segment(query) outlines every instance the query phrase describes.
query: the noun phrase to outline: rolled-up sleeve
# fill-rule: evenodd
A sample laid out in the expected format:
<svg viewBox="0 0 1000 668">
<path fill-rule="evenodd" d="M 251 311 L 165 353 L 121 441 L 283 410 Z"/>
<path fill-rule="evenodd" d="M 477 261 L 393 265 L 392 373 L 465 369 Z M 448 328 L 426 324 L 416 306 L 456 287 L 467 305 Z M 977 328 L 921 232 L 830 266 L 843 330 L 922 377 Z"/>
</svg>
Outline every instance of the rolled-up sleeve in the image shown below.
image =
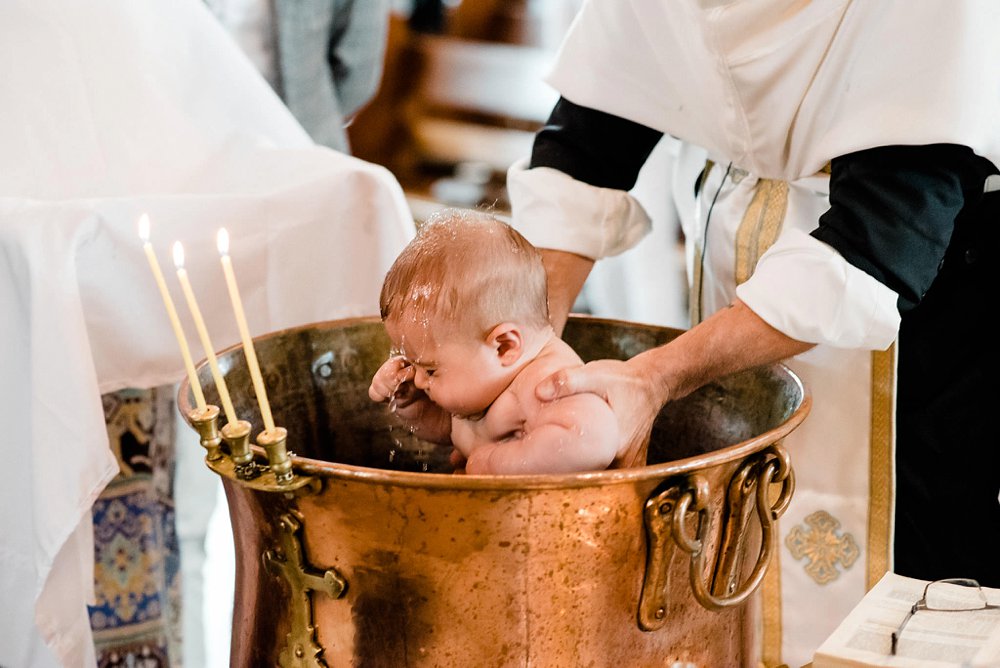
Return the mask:
<svg viewBox="0 0 1000 668">
<path fill-rule="evenodd" d="M 616 255 L 635 245 L 652 228 L 649 217 L 638 201 L 626 192 L 633 187 L 642 166 L 663 134 L 628 120 L 578 105 L 562 97 L 555 106 L 546 124 L 536 135 L 531 157 L 515 163 L 508 171 L 507 184 L 513 212 L 511 224 L 537 247 L 571 252 L 594 259 Z"/>
<path fill-rule="evenodd" d="M 766 322 L 789 337 L 802 341 L 844 348 L 886 349 L 897 335 L 900 319 L 896 306 L 897 294 L 848 262 L 830 246 L 799 230 L 787 230 L 775 244 L 762 256 L 751 278 L 736 288 L 737 296 Z"/>
<path fill-rule="evenodd" d="M 514 214 L 510 223 L 536 247 L 575 253 L 595 260 L 618 254 L 634 246 L 651 228 L 650 218 L 637 200 L 624 191 L 597 187 L 577 180 L 556 169 L 541 167 L 526 169 L 527 160 L 522 160 L 508 170 L 507 184 Z"/>
</svg>

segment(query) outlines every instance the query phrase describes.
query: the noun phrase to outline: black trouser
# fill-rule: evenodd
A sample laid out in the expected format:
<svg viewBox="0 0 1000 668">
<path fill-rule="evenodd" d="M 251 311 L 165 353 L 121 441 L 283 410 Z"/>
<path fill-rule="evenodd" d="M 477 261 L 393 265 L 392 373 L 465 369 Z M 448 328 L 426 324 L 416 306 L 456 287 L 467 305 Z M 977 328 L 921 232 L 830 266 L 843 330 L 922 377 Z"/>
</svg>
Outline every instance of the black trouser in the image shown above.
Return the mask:
<svg viewBox="0 0 1000 668">
<path fill-rule="evenodd" d="M 1000 587 L 1000 342 L 1000 333 L 986 323 L 1000 308 L 1000 193 L 991 193 L 961 212 L 940 272 L 920 305 L 903 316 L 899 337 L 897 427 L 895 571 L 903 575 L 930 580 L 953 577 L 972 577 L 985 586 Z"/>
</svg>

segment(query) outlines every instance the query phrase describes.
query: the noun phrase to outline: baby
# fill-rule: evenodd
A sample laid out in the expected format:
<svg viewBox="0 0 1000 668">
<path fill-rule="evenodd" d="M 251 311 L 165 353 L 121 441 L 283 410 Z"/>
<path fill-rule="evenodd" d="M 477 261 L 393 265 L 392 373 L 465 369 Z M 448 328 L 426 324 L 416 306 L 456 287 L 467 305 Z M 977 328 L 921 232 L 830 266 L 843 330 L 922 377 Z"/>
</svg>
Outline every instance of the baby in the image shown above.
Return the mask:
<svg viewBox="0 0 1000 668">
<path fill-rule="evenodd" d="M 454 446 L 451 462 L 471 474 L 530 474 L 601 470 L 619 458 L 620 435 L 615 416 L 607 403 L 595 394 L 580 394 L 545 403 L 534 397 L 535 386 L 554 371 L 583 363 L 577 354 L 555 334 L 548 321 L 546 275 L 539 252 L 515 230 L 490 215 L 472 211 L 447 210 L 424 223 L 387 273 L 380 297 L 381 316 L 394 348 L 390 357 L 375 374 L 369 389 L 371 400 L 388 403 L 402 421 L 421 439 Z"/>
</svg>

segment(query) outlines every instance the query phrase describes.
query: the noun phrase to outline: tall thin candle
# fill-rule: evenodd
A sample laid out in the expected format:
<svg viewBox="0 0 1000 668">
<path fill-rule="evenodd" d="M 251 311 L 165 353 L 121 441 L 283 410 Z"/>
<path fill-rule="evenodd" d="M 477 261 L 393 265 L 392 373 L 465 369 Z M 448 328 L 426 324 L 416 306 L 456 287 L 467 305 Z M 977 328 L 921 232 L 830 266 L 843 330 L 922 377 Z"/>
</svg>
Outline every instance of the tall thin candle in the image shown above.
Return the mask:
<svg viewBox="0 0 1000 668">
<path fill-rule="evenodd" d="M 177 272 L 177 276 L 181 286 L 207 358 L 213 378 L 217 388 L 225 415 L 229 424 L 235 424 L 237 419 L 227 387 L 218 365 L 217 359 L 203 319 L 188 278 L 184 263 L 185 258 L 183 247 L 180 242 L 175 242 L 173 249 L 173 257 Z"/>
<path fill-rule="evenodd" d="M 268 433 L 273 431 L 275 427 L 252 338 L 250 335 L 241 299 L 229 254 L 229 237 L 226 228 L 220 228 L 217 235 L 217 244 L 230 298 L 232 304 L 240 334 L 248 367 L 257 397 L 265 429 Z"/>
<path fill-rule="evenodd" d="M 150 241 L 150 221 L 147 214 L 143 212 L 138 222 L 140 238 L 143 242 L 143 248 L 156 283 L 167 312 L 173 331 L 178 343 L 188 377 L 192 393 L 195 399 L 196 407 L 199 412 L 205 412 L 207 405 L 191 356 L 189 347 L 184 333 L 172 298 L 168 290 L 154 250 Z"/>
</svg>

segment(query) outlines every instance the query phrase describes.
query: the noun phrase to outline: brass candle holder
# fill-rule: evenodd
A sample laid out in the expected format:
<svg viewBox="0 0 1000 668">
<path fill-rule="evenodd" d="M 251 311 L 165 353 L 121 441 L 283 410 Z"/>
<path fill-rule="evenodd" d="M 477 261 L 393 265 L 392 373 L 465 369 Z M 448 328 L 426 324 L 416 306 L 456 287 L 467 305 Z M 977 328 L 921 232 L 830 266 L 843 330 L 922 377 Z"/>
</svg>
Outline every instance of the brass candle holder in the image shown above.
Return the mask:
<svg viewBox="0 0 1000 668">
<path fill-rule="evenodd" d="M 317 493 L 322 487 L 320 480 L 312 475 L 295 474 L 292 454 L 287 448 L 288 431 L 270 421 L 271 429 L 266 426 L 257 436 L 256 445 L 266 453 L 267 464 L 251 440 L 252 423 L 235 417 L 235 410 L 231 416 L 218 405 L 204 404 L 205 408 L 190 407 L 189 388 L 182 383 L 178 398 L 178 405 L 193 429 L 198 433 L 201 445 L 205 451 L 205 463 L 213 472 L 246 488 L 289 496 Z M 224 412 L 230 417 L 220 429 L 219 422 Z"/>
<path fill-rule="evenodd" d="M 263 448 L 266 452 L 269 464 L 269 468 L 274 477 L 276 483 L 280 485 L 286 485 L 291 483 L 294 477 L 291 458 L 286 448 L 287 430 L 282 427 L 274 427 L 275 429 L 262 431 L 257 437 L 257 444 Z"/>
<path fill-rule="evenodd" d="M 202 444 L 208 452 L 205 459 L 206 465 L 217 474 L 250 489 L 286 495 L 301 495 L 318 493 L 322 487 L 321 481 L 314 476 L 295 474 L 292 463 L 292 453 L 287 450 L 287 430 L 281 427 L 261 432 L 257 438 L 258 445 L 265 450 L 269 464 L 258 463 L 250 441 L 251 423 L 242 419 L 228 423 L 219 430 L 216 425 L 220 410 L 211 404 L 206 411 L 191 410 L 188 414 L 189 421 L 202 437 Z M 220 447 L 220 442 L 225 442 L 226 448 Z"/>
<path fill-rule="evenodd" d="M 249 443 L 251 424 L 244 420 L 238 420 L 234 423 L 226 424 L 222 429 L 222 438 L 226 441 L 233 464 L 236 476 L 242 480 L 250 480 L 260 475 L 260 470 L 256 463 Z"/>
<path fill-rule="evenodd" d="M 220 407 L 209 404 L 204 410 L 192 409 L 188 415 L 190 422 L 199 435 L 201 445 L 206 449 L 206 461 L 216 461 L 225 456 L 220 447 L 222 441 L 218 427 L 218 419 L 220 412 Z"/>
</svg>

